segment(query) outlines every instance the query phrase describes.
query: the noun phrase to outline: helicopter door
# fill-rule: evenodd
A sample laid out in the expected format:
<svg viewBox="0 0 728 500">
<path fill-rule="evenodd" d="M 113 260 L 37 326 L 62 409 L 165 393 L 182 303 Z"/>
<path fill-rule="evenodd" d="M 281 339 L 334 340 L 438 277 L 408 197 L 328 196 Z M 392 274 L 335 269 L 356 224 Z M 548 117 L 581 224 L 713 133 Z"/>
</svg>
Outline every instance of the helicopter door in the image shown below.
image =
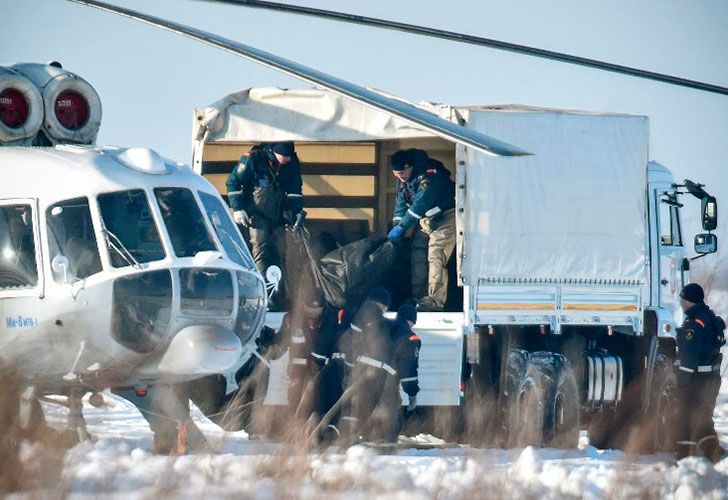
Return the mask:
<svg viewBox="0 0 728 500">
<path fill-rule="evenodd" d="M 0 297 L 25 296 L 42 296 L 42 278 L 40 262 L 40 247 L 38 233 L 37 201 L 32 199 L 9 199 L 0 201 Z"/>
</svg>

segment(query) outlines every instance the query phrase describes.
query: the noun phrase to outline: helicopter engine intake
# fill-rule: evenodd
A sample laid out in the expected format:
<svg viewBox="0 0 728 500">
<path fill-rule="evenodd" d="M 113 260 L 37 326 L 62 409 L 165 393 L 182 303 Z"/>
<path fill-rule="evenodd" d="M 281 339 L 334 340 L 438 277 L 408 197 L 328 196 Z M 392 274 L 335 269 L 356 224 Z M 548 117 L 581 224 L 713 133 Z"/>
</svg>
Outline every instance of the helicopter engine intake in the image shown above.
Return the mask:
<svg viewBox="0 0 728 500">
<path fill-rule="evenodd" d="M 0 145 L 30 145 L 40 129 L 44 118 L 42 97 L 37 87 L 24 76 L 9 68 L 0 67 Z"/>
<path fill-rule="evenodd" d="M 10 70 L 25 77 L 36 87 L 42 112 L 40 132 L 35 134 L 31 145 L 42 146 L 61 144 L 94 144 L 100 127 L 102 112 L 102 106 L 98 93 L 88 82 L 76 74 L 62 68 L 60 64 L 54 62 L 47 65 L 34 63 L 21 63 L 11 66 Z"/>
</svg>

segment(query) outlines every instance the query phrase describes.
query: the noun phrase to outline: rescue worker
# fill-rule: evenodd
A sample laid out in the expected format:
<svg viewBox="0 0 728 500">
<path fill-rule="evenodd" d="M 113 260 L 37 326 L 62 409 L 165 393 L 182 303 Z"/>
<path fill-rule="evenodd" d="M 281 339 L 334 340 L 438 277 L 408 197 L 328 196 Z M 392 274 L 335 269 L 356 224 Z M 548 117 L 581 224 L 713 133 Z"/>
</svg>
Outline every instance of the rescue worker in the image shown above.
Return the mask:
<svg viewBox="0 0 728 500">
<path fill-rule="evenodd" d="M 718 437 L 714 427 L 712 417 L 721 382 L 720 368 L 722 359 L 720 349 L 725 343 L 724 331 L 725 323 L 721 318 L 716 316 L 704 302 L 704 292 L 701 286 L 695 283 L 689 283 L 680 291 L 680 303 L 685 315 L 683 325 L 677 329 L 678 359 L 679 367 L 677 381 L 678 415 L 677 444 L 677 460 L 690 455 L 698 455 L 703 456 L 715 463 L 720 460 L 725 451 L 719 445 Z"/>
<path fill-rule="evenodd" d="M 316 337 L 323 331 L 329 331 L 335 329 L 338 322 L 335 309 L 326 307 L 321 290 L 317 288 L 308 295 L 303 306 L 286 313 L 278 334 L 282 342 L 281 349 L 289 348 L 288 385 L 288 402 L 291 414 L 303 421 L 307 421 L 314 409 L 313 404 L 314 394 L 310 386 L 326 359 L 317 358 L 313 356 L 312 347 L 316 341 Z"/>
<path fill-rule="evenodd" d="M 322 444 L 328 444 L 342 437 L 350 441 L 358 429 L 358 420 L 352 409 L 351 398 L 356 394 L 352 383 L 352 371 L 359 349 L 363 328 L 370 318 L 383 315 L 389 307 L 390 295 L 386 289 L 379 287 L 372 290 L 357 311 L 350 307 L 341 309 L 338 316 L 339 326 L 332 340 L 323 340 L 320 350 L 328 349 L 330 362 L 321 373 L 321 386 L 323 391 L 319 413 L 324 418 L 319 439 Z"/>
<path fill-rule="evenodd" d="M 411 263 L 412 269 L 412 295 L 418 301 L 417 309 L 421 311 L 443 311 L 447 297 L 448 281 L 447 264 L 454 250 L 456 242 L 455 215 L 455 187 L 448 169 L 440 162 L 429 157 L 425 151 L 418 149 L 399 150 L 390 158 L 390 165 L 394 175 L 398 182 L 398 188 L 393 221 L 394 225 L 388 235 L 390 242 L 401 238 L 405 232 L 419 223 L 413 234 Z M 426 277 L 424 273 L 425 253 L 429 269 Z M 422 296 L 426 284 L 427 296 Z"/>
<path fill-rule="evenodd" d="M 285 236 L 281 230 L 286 224 L 295 227 L 302 226 L 304 219 L 301 170 L 299 161 L 291 141 L 257 145 L 242 156 L 238 164 L 227 179 L 227 187 L 230 205 L 233 211 L 234 220 L 248 230 L 252 255 L 258 269 L 264 275 L 267 268 L 273 264 L 281 267 Z M 280 298 L 278 304 L 274 304 L 272 309 L 282 306 Z M 285 296 L 282 289 L 279 297 Z"/>
</svg>

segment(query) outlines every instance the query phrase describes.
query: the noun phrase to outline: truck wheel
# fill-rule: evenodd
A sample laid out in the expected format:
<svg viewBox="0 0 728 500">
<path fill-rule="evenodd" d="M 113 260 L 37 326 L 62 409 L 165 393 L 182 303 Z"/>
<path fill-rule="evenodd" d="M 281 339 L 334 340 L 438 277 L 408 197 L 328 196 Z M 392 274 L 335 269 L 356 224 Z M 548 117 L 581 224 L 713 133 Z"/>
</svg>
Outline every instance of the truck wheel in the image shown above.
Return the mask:
<svg viewBox="0 0 728 500">
<path fill-rule="evenodd" d="M 546 417 L 547 426 L 547 445 L 562 448 L 572 448 L 577 446 L 579 437 L 580 407 L 579 388 L 577 384 L 573 369 L 567 363 L 558 370 L 556 375 L 553 395 L 551 396 Z"/>
<path fill-rule="evenodd" d="M 676 376 L 675 371 L 669 359 L 663 355 L 658 355 L 653 378 L 650 409 L 644 427 L 650 434 L 649 446 L 654 453 L 675 451 L 676 405 Z"/>
<path fill-rule="evenodd" d="M 507 423 L 509 428 L 509 445 L 516 447 L 528 445 L 541 446 L 545 445 L 563 447 L 575 447 L 578 442 L 580 407 L 578 386 L 568 360 L 562 355 L 549 352 L 536 352 L 530 354 L 523 377 L 517 385 L 518 389 L 512 393 Z"/>
<path fill-rule="evenodd" d="M 501 426 L 503 431 L 502 439 L 507 446 L 516 446 L 520 444 L 517 436 L 522 433 L 521 428 L 521 410 L 527 403 L 528 396 L 525 392 L 531 388 L 530 384 L 525 384 L 529 355 L 526 350 L 510 349 L 507 354 L 507 359 L 503 373 L 501 396 L 499 408 Z M 496 445 L 500 444 L 496 441 Z"/>
<path fill-rule="evenodd" d="M 511 414 L 509 418 L 509 442 L 511 447 L 536 446 L 542 446 L 544 438 L 544 417 L 546 405 L 547 381 L 539 369 L 530 366 L 511 404 Z"/>
</svg>

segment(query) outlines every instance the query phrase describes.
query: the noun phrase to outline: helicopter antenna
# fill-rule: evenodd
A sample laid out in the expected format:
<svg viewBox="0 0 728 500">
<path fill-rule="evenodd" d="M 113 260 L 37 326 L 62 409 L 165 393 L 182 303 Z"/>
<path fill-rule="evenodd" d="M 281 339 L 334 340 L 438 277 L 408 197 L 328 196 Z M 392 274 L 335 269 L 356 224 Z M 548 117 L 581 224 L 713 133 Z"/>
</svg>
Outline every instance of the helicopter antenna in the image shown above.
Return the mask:
<svg viewBox="0 0 728 500">
<path fill-rule="evenodd" d="M 444 138 L 493 156 L 522 156 L 532 154 L 519 148 L 439 117 L 431 113 L 406 102 L 388 97 L 374 91 L 270 53 L 217 35 L 143 13 L 94 0 L 68 0 L 75 3 L 93 7 L 124 16 L 174 32 L 254 61 L 310 83 L 398 117 L 422 129 Z"/>
<path fill-rule="evenodd" d="M 728 88 L 708 83 L 616 64 L 559 52 L 482 37 L 411 24 L 340 12 L 261 0 L 203 0 L 209 2 L 230 4 L 247 7 L 279 11 L 316 17 L 422 35 L 522 54 L 627 75 L 718 94 L 728 95 Z"/>
</svg>

